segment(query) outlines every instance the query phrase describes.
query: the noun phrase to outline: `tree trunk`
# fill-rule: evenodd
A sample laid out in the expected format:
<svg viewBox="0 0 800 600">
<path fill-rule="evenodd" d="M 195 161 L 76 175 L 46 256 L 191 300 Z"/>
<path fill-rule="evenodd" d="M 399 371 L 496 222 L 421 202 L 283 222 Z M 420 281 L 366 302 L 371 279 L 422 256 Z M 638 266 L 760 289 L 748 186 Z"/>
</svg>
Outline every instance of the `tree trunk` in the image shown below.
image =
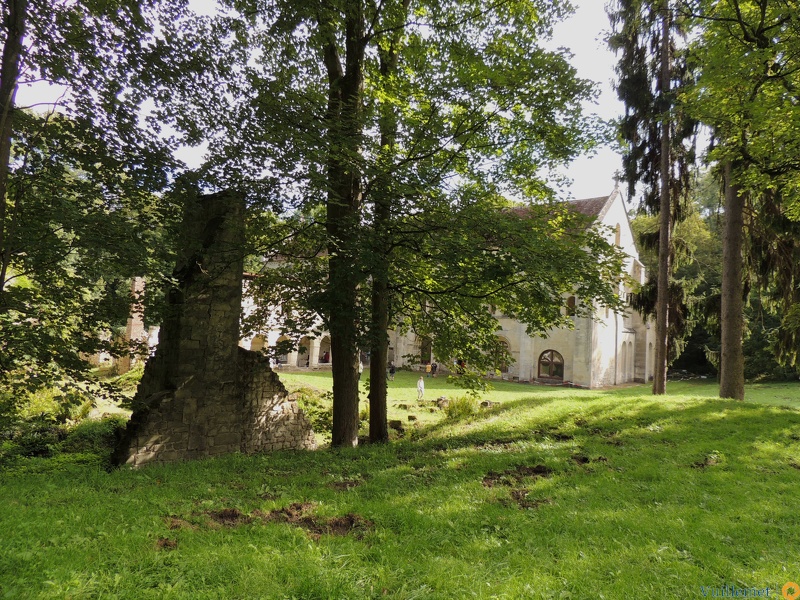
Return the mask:
<svg viewBox="0 0 800 600">
<path fill-rule="evenodd" d="M 369 416 L 369 438 L 371 443 L 382 443 L 388 441 L 387 389 L 388 337 L 387 333 L 389 320 L 388 278 L 388 265 L 383 265 L 379 273 L 374 274 L 372 298 L 371 348 L 370 363 Z"/>
<path fill-rule="evenodd" d="M 725 218 L 723 240 L 723 262 L 721 304 L 721 345 L 720 368 L 720 397 L 744 400 L 744 369 L 743 336 L 744 329 L 743 306 L 744 286 L 742 277 L 743 271 L 743 260 L 742 256 L 744 200 L 738 185 L 733 182 L 731 163 L 726 163 L 724 167 L 724 186 Z"/>
<path fill-rule="evenodd" d="M 359 219 L 362 200 L 361 166 L 358 161 L 361 148 L 365 42 L 363 6 L 361 0 L 348 4 L 345 22 L 345 65 L 341 63 L 335 35 L 328 21 L 319 21 L 320 30 L 328 39 L 323 51 L 328 80 L 327 144 L 329 153 L 327 174 L 328 186 L 326 225 L 329 259 L 328 301 L 333 385 L 333 411 L 332 446 L 356 446 L 358 442 L 359 365 L 357 292 L 360 281 L 357 246 L 360 224 Z"/>
<path fill-rule="evenodd" d="M 371 340 L 369 405 L 370 411 L 369 431 L 371 443 L 388 442 L 387 399 L 388 332 L 390 318 L 389 283 L 391 240 L 391 206 L 394 199 L 391 190 L 391 176 L 384 176 L 375 184 L 373 230 L 374 234 L 372 268 L 371 272 L 373 281 L 372 300 L 372 315 L 370 329 Z M 390 103 L 382 102 L 380 108 L 381 113 L 379 123 L 382 150 L 386 173 L 391 173 L 390 163 L 394 160 L 398 125 L 395 109 Z M 388 85 L 390 77 L 396 72 L 399 58 L 398 44 L 402 30 L 398 28 L 387 48 L 379 50 L 381 82 Z M 411 0 L 402 0 L 403 15 L 407 14 Z"/>
<path fill-rule="evenodd" d="M 12 119 L 15 108 L 15 96 L 18 85 L 22 45 L 27 17 L 28 0 L 9 0 L 7 4 L 8 10 L 8 17 L 4 24 L 6 30 L 0 72 L 0 308 L 4 303 L 2 298 L 8 271 L 11 253 L 7 233 L 8 184 L 12 133 Z"/>
<path fill-rule="evenodd" d="M 670 38 L 669 1 L 665 0 L 662 21 L 661 66 L 661 94 L 664 99 L 663 106 L 661 141 L 660 172 L 659 241 L 656 316 L 656 333 L 654 378 L 652 392 L 657 395 L 665 394 L 668 362 L 669 295 L 671 243 L 670 159 L 670 112 L 667 98 L 670 90 Z"/>
</svg>

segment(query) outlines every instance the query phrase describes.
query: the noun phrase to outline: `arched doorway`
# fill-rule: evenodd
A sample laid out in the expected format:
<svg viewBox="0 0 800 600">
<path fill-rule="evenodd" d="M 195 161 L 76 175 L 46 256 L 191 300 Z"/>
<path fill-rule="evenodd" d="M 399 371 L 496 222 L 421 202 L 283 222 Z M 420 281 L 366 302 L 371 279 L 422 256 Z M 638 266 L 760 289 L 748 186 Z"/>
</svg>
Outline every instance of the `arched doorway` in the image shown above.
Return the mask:
<svg viewBox="0 0 800 600">
<path fill-rule="evenodd" d="M 331 362 L 331 344 L 330 337 L 324 336 L 320 342 L 319 349 L 318 362 L 323 364 L 327 364 Z"/>
<path fill-rule="evenodd" d="M 291 339 L 287 336 L 284 335 L 276 340 L 276 344 L 282 351 L 284 348 L 288 348 L 291 343 Z M 275 359 L 278 364 L 288 364 L 288 352 L 284 351 L 283 353 L 277 355 Z M 283 346 L 283 348 L 280 347 Z"/>
<path fill-rule="evenodd" d="M 309 337 L 305 336 L 299 342 L 297 354 L 296 366 L 301 367 L 305 367 L 310 366 L 310 352 L 312 340 Z"/>
<path fill-rule="evenodd" d="M 632 341 L 628 341 L 628 353 L 627 376 L 627 381 L 631 382 L 635 380 L 635 367 L 634 346 Z"/>
<path fill-rule="evenodd" d="M 558 352 L 549 348 L 541 354 L 538 361 L 538 378 L 551 381 L 563 381 L 564 373 L 564 360 L 562 355 Z"/>
</svg>

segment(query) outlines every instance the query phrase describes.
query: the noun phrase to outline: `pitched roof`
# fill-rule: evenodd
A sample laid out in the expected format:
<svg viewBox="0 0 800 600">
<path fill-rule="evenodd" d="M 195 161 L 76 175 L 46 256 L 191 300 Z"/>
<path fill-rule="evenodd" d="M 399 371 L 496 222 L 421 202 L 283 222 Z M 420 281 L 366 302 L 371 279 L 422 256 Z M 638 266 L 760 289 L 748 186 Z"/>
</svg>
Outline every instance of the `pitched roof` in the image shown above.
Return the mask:
<svg viewBox="0 0 800 600">
<path fill-rule="evenodd" d="M 590 217 L 598 218 L 602 210 L 605 206 L 609 199 L 608 195 L 605 196 L 576 200 L 569 202 L 569 207 L 580 213 Z"/>
</svg>

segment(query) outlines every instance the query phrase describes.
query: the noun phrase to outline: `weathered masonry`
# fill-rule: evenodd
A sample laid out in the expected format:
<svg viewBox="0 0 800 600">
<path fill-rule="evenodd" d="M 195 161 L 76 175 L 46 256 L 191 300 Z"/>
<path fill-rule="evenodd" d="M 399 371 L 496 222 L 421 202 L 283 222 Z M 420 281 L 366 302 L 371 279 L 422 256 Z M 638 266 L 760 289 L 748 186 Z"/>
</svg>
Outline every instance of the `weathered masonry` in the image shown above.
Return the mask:
<svg viewBox="0 0 800 600">
<path fill-rule="evenodd" d="M 288 400 L 287 392 L 263 355 L 238 347 L 242 291 L 243 263 L 242 251 L 244 200 L 230 191 L 199 197 L 186 207 L 179 246 L 180 250 L 174 274 L 177 283 L 168 296 L 168 311 L 159 333 L 159 342 L 154 356 L 149 359 L 134 401 L 134 412 L 117 449 L 116 463 L 135 466 L 209 457 L 235 452 L 254 452 L 284 449 L 314 449 L 315 439 L 310 424 L 294 402 Z"/>
</svg>

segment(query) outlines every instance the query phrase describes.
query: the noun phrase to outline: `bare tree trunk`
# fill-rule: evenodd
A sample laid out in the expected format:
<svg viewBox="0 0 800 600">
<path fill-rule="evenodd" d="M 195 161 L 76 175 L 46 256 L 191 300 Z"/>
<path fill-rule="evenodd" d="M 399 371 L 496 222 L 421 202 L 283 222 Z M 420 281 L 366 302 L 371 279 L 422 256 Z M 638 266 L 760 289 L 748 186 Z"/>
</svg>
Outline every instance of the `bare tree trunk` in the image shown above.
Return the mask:
<svg viewBox="0 0 800 600">
<path fill-rule="evenodd" d="M 359 237 L 359 218 L 362 201 L 361 165 L 357 162 L 361 145 L 365 39 L 363 5 L 360 1 L 348 4 L 345 22 L 345 60 L 342 66 L 335 35 L 328 20 L 320 20 L 320 31 L 329 38 L 324 49 L 324 59 L 329 85 L 328 97 L 327 130 L 329 154 L 327 177 L 329 189 L 327 204 L 326 229 L 328 236 L 329 267 L 328 298 L 333 386 L 333 413 L 332 446 L 356 446 L 358 442 L 358 410 L 359 356 L 357 323 L 358 319 L 357 293 L 361 278 L 358 265 L 357 241 Z"/>
<path fill-rule="evenodd" d="M 380 272 L 375 274 L 373 281 L 371 335 L 372 339 L 370 361 L 369 414 L 369 438 L 371 443 L 380 443 L 387 442 L 389 438 L 388 429 L 387 388 L 388 338 L 387 334 L 389 318 L 388 279 L 388 265 L 382 265 Z"/>
<path fill-rule="evenodd" d="M 664 102 L 662 120 L 660 168 L 659 246 L 657 289 L 655 363 L 653 387 L 653 394 L 665 394 L 668 362 L 669 296 L 671 240 L 670 161 L 670 115 L 667 102 Z M 665 0 L 662 21 L 661 66 L 661 96 L 666 99 L 670 90 L 670 34 L 669 1 Z"/>
<path fill-rule="evenodd" d="M 8 186 L 12 132 L 12 118 L 15 107 L 15 96 L 18 85 L 22 45 L 27 17 L 28 0 L 7 0 L 8 15 L 4 24 L 5 36 L 0 73 L 0 307 L 4 306 L 2 297 L 7 277 L 11 252 L 8 246 L 7 227 Z"/>
<path fill-rule="evenodd" d="M 744 325 L 743 310 L 744 303 L 743 262 L 742 253 L 744 220 L 744 200 L 738 185 L 733 182 L 731 164 L 727 162 L 724 166 L 724 186 L 725 218 L 723 238 L 723 262 L 721 307 L 720 397 L 744 400 L 744 365 L 743 342 Z"/>
</svg>

